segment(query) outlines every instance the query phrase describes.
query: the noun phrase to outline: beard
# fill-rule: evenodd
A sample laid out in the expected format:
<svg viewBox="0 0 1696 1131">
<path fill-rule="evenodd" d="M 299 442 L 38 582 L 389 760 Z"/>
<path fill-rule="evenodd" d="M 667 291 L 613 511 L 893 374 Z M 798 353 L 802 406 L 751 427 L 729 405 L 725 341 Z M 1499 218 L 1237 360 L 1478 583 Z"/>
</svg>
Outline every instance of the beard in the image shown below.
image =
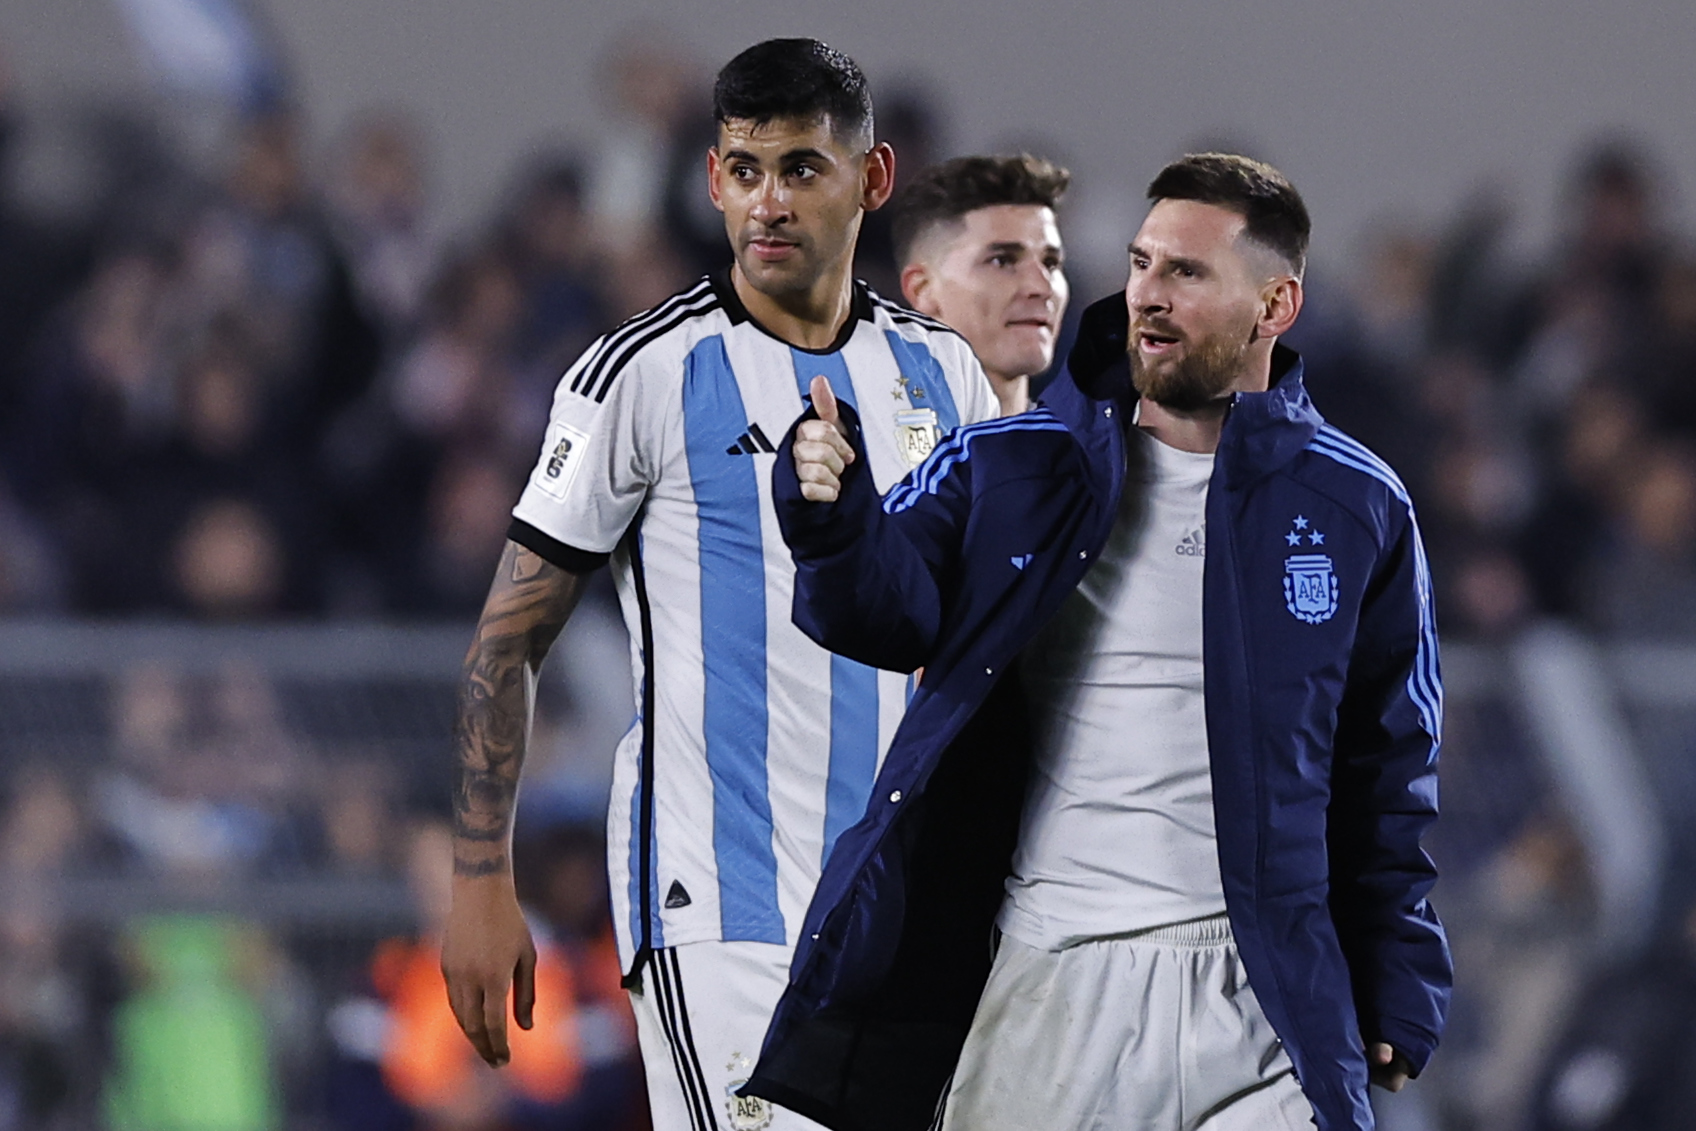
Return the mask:
<svg viewBox="0 0 1696 1131">
<path fill-rule="evenodd" d="M 1255 337 L 1252 326 L 1246 333 L 1221 332 L 1198 340 L 1179 359 L 1161 359 L 1148 363 L 1136 347 L 1138 327 L 1132 326 L 1128 361 L 1134 387 L 1140 395 L 1166 408 L 1181 412 L 1195 412 L 1223 398 L 1241 373 L 1248 348 Z M 1156 333 L 1169 333 L 1170 329 L 1150 323 L 1146 328 Z"/>
</svg>

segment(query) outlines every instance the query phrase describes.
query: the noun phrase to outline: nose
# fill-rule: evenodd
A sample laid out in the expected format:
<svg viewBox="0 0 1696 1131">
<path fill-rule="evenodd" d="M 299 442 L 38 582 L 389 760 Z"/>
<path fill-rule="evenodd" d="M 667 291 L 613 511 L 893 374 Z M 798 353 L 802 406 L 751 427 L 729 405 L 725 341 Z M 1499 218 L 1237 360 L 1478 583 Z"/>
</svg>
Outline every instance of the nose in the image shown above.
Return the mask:
<svg viewBox="0 0 1696 1131">
<path fill-rule="evenodd" d="M 1050 268 L 1035 257 L 1029 257 L 1021 264 L 1025 293 L 1031 297 L 1050 303 L 1056 294 Z"/>
<path fill-rule="evenodd" d="M 1172 307 L 1164 285 L 1155 272 L 1133 270 L 1128 280 L 1125 291 L 1127 307 L 1133 317 L 1140 314 L 1157 314 L 1169 311 Z"/>
<path fill-rule="evenodd" d="M 765 226 L 774 226 L 788 220 L 790 213 L 789 195 L 780 178 L 775 176 L 763 177 L 755 193 L 750 213 L 752 219 Z"/>
</svg>

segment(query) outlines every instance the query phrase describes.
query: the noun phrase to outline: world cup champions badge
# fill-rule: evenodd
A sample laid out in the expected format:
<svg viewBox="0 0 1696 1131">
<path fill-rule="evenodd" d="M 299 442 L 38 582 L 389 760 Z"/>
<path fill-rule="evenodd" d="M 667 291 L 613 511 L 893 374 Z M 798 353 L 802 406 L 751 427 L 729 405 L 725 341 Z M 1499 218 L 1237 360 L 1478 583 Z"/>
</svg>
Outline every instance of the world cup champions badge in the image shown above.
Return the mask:
<svg viewBox="0 0 1696 1131">
<path fill-rule="evenodd" d="M 924 460 L 934 448 L 940 438 L 937 414 L 934 410 L 926 408 L 898 410 L 895 415 L 895 436 L 897 447 L 910 467 L 916 466 Z"/>
</svg>

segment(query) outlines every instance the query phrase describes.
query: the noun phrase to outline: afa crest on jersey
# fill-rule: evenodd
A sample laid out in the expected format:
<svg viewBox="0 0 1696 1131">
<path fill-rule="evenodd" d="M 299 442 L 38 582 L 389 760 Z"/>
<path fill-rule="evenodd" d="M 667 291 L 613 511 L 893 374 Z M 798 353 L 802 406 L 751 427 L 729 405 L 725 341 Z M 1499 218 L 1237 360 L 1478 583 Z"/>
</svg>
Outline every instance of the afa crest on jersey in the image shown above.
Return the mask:
<svg viewBox="0 0 1696 1131">
<path fill-rule="evenodd" d="M 940 437 L 940 431 L 937 413 L 930 408 L 901 410 L 896 413 L 896 443 L 899 450 L 909 466 L 916 466 L 924 460 L 934 448 Z"/>
<path fill-rule="evenodd" d="M 766 1100 L 758 1097 L 744 1097 L 736 1095 L 736 1091 L 746 1083 L 753 1070 L 752 1058 L 737 1052 L 726 1066 L 734 1078 L 726 1087 L 726 1108 L 730 1127 L 735 1131 L 764 1131 L 772 1122 L 774 1114 L 772 1107 Z"/>
</svg>

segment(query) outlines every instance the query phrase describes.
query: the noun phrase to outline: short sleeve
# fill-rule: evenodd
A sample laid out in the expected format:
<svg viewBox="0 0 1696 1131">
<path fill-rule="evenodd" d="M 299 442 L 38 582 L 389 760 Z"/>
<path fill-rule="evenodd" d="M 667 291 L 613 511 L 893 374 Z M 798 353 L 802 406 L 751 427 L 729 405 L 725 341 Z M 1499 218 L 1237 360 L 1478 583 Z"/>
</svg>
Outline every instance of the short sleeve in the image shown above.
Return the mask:
<svg viewBox="0 0 1696 1131">
<path fill-rule="evenodd" d="M 1001 413 L 1000 403 L 978 359 L 964 338 L 950 333 L 947 337 L 952 345 L 956 360 L 951 373 L 960 385 L 956 397 L 962 425 L 976 423 L 998 417 Z"/>
<path fill-rule="evenodd" d="M 514 509 L 510 537 L 561 568 L 583 573 L 602 564 L 630 526 L 661 464 L 665 383 L 646 379 L 655 362 L 648 350 L 629 360 L 610 382 L 598 383 L 597 390 L 572 391 L 578 377 L 594 363 L 605 341 L 594 344 L 559 382 L 538 460 Z"/>
</svg>

